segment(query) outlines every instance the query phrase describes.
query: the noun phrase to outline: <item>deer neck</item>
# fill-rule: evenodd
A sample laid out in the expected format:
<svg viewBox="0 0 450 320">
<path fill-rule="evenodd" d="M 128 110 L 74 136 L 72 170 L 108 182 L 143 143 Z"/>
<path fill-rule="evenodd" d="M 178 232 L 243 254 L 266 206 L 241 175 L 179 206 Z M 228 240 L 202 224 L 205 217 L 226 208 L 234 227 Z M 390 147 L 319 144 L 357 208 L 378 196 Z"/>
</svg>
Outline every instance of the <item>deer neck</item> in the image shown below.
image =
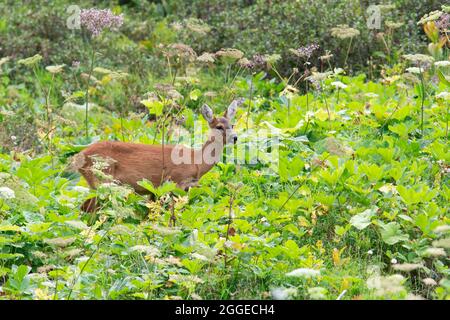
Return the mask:
<svg viewBox="0 0 450 320">
<path fill-rule="evenodd" d="M 224 145 L 221 141 L 213 137 L 209 137 L 207 141 L 204 144 L 201 149 L 197 150 L 196 149 L 198 160 L 201 156 L 201 163 L 197 164 L 198 168 L 198 173 L 199 177 L 200 177 L 210 170 L 216 163 L 220 161 L 222 156 Z"/>
</svg>

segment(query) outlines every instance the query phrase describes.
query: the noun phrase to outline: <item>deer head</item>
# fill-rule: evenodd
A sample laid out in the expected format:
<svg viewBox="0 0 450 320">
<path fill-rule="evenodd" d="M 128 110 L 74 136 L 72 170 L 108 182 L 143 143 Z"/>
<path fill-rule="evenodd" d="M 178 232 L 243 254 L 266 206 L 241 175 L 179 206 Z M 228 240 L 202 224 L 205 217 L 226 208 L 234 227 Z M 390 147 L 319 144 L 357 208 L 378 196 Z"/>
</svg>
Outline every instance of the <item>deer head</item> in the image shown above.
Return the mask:
<svg viewBox="0 0 450 320">
<path fill-rule="evenodd" d="M 233 101 L 226 110 L 222 117 L 215 117 L 211 108 L 205 103 L 201 108 L 201 112 L 204 118 L 208 123 L 211 129 L 210 136 L 209 140 L 219 142 L 221 139 L 222 145 L 234 143 L 234 145 L 237 141 L 237 135 L 234 131 L 231 122 L 235 115 L 238 107 L 243 103 L 244 99 L 240 98 Z"/>
</svg>

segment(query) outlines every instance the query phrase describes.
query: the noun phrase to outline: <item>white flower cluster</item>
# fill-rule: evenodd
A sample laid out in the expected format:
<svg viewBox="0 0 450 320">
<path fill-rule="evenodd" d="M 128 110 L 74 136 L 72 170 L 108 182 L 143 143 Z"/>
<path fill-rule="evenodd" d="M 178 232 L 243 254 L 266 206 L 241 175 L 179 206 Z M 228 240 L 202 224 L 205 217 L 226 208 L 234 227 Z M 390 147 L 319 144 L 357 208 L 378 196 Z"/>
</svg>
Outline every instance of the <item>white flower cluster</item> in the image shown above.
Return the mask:
<svg viewBox="0 0 450 320">
<path fill-rule="evenodd" d="M 308 278 L 315 277 L 319 275 L 320 275 L 320 270 L 311 269 L 307 268 L 298 268 L 300 269 L 296 269 L 286 274 L 286 276 L 299 277 L 303 277 Z"/>
<path fill-rule="evenodd" d="M 13 199 L 15 198 L 15 194 L 14 190 L 11 189 L 7 187 L 0 187 L 0 198 L 3 199 Z"/>
</svg>

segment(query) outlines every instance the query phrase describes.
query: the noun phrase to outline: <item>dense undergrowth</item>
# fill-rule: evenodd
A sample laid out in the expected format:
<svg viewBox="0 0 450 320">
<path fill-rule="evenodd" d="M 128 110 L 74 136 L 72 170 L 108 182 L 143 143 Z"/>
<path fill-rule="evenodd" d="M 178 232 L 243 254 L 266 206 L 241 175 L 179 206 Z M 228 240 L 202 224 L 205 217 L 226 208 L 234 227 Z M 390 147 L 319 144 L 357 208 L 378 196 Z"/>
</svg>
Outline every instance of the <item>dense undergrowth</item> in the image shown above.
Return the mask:
<svg viewBox="0 0 450 320">
<path fill-rule="evenodd" d="M 449 244 L 450 158 L 448 125 L 449 117 L 449 84 L 450 66 L 447 33 L 439 28 L 447 7 L 416 27 L 425 27 L 429 51 L 420 53 L 406 52 L 382 67 L 381 79 L 372 79 L 364 74 L 349 75 L 347 66 L 340 67 L 322 48 L 307 46 L 288 52 L 299 62 L 287 76 L 278 72 L 281 56 L 277 54 L 250 56 L 236 49 L 224 49 L 211 53 L 197 52 L 183 43 L 186 23 L 202 37 L 209 37 L 208 26 L 195 19 L 175 27 L 173 42 L 145 52 L 146 62 L 154 60 L 165 67 L 158 71 L 139 67 L 140 61 L 123 62 L 123 67 L 111 68 L 107 46 L 123 38 L 116 32 L 90 38 L 84 29 L 86 56 L 71 65 L 44 65 L 40 50 L 33 57 L 2 57 L 0 66 L 0 299 L 338 299 L 450 299 L 450 287 L 448 263 Z M 70 170 L 71 157 L 94 141 L 111 140 L 157 144 L 163 138 L 170 143 L 190 143 L 201 104 L 208 103 L 219 114 L 236 97 L 246 98 L 233 123 L 239 138 L 237 146 L 228 146 L 228 154 L 237 153 L 238 163 L 220 162 L 200 180 L 200 186 L 183 193 L 169 182 L 158 188 L 148 185 L 155 199 L 135 194 L 129 187 L 112 183 L 103 184 L 95 191 L 87 189 L 86 181 Z M 102 199 L 102 209 L 94 215 L 81 213 L 80 204 L 93 195 Z M 341 40 L 351 49 L 352 29 L 340 26 Z M 305 63 L 315 58 L 318 51 L 325 63 L 319 70 Z M 258 155 L 245 153 L 245 146 L 258 145 Z M 347 62 L 345 51 L 338 60 Z M 130 48 L 137 45 L 129 38 Z"/>
</svg>

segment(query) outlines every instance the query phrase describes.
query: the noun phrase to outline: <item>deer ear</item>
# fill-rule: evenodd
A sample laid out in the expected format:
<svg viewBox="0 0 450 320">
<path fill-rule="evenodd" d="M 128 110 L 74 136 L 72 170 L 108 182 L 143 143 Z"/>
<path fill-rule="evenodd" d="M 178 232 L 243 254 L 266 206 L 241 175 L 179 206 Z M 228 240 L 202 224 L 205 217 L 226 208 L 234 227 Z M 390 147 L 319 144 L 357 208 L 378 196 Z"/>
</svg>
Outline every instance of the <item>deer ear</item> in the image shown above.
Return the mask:
<svg viewBox="0 0 450 320">
<path fill-rule="evenodd" d="M 225 117 L 231 120 L 232 119 L 233 119 L 236 113 L 238 107 L 243 103 L 245 99 L 244 98 L 241 98 L 233 100 L 227 109 L 224 114 L 224 118 Z"/>
<path fill-rule="evenodd" d="M 214 115 L 212 109 L 206 104 L 204 104 L 201 108 L 201 112 L 203 116 L 208 123 L 211 123 L 213 120 L 214 119 Z"/>
</svg>

